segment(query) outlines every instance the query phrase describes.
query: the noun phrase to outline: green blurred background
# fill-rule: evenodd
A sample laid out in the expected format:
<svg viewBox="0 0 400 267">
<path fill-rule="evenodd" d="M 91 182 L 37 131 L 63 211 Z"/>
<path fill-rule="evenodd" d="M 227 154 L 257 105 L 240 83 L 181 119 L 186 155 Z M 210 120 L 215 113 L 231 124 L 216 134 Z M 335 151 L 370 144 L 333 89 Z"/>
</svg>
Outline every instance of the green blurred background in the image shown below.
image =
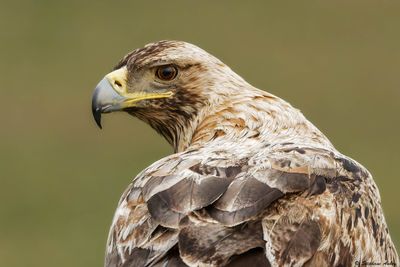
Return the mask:
<svg viewBox="0 0 400 267">
<path fill-rule="evenodd" d="M 90 105 L 92 90 L 97 83 L 125 53 L 149 42 L 164 39 L 177 39 L 192 42 L 216 55 L 252 84 L 284 98 L 297 107 L 329 137 L 339 150 L 364 164 L 374 175 L 382 196 L 384 208 L 393 238 L 400 248 L 399 178 L 400 150 L 400 1 L 257 1 L 251 3 L 227 1 L 110 1 L 0 1 L 0 97 L 1 103 L 0 130 L 0 266 L 102 266 L 108 230 L 116 204 L 123 190 L 138 172 L 156 160 L 172 152 L 170 147 L 146 125 L 124 114 L 109 115 L 104 117 L 104 130 L 98 130 L 91 116 Z"/>
</svg>

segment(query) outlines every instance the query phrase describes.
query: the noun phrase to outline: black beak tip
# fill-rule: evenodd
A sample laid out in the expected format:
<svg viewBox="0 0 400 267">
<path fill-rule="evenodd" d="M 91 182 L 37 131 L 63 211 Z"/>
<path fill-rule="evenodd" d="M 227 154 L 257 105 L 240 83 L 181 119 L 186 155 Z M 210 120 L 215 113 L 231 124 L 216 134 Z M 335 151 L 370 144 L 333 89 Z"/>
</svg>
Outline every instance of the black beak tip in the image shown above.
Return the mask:
<svg viewBox="0 0 400 267">
<path fill-rule="evenodd" d="M 93 116 L 97 125 L 101 130 L 102 128 L 101 121 L 101 117 L 102 113 L 101 112 L 101 108 L 97 108 L 93 107 L 92 110 Z"/>
<path fill-rule="evenodd" d="M 97 87 L 93 94 L 92 99 L 92 113 L 95 121 L 97 125 L 101 130 L 102 128 L 101 121 L 102 109 L 100 104 L 99 106 L 98 99 L 98 90 Z"/>
</svg>

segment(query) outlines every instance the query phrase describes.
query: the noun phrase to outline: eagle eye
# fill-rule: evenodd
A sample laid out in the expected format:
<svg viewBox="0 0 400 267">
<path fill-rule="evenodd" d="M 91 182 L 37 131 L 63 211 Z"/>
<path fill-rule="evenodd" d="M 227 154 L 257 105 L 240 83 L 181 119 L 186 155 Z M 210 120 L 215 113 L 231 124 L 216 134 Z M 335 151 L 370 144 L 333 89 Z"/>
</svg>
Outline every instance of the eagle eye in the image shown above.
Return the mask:
<svg viewBox="0 0 400 267">
<path fill-rule="evenodd" d="M 156 75 L 158 79 L 165 81 L 170 81 L 174 79 L 177 76 L 178 72 L 177 68 L 175 66 L 171 65 L 167 65 L 165 66 L 160 66 L 156 71 Z"/>
</svg>

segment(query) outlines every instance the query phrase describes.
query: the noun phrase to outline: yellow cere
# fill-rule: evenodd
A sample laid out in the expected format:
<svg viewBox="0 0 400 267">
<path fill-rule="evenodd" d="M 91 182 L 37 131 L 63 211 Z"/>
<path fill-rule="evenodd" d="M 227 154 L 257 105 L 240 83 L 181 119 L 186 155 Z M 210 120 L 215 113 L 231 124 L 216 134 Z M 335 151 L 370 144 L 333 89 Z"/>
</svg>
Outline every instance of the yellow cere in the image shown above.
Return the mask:
<svg viewBox="0 0 400 267">
<path fill-rule="evenodd" d="M 110 73 L 105 76 L 108 80 L 113 88 L 121 95 L 125 95 L 127 93 L 126 84 L 127 76 L 127 72 L 128 72 L 126 67 L 125 67 L 118 69 Z"/>
</svg>

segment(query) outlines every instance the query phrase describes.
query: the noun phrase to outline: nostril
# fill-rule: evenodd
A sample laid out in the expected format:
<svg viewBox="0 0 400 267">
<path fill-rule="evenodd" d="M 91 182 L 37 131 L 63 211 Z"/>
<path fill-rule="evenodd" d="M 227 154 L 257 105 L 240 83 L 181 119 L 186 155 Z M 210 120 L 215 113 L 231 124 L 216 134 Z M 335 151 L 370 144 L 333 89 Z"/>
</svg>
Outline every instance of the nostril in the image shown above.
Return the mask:
<svg viewBox="0 0 400 267">
<path fill-rule="evenodd" d="M 121 81 L 120 83 L 118 80 L 115 80 L 114 83 L 116 86 L 121 87 L 122 87 Z"/>
</svg>

